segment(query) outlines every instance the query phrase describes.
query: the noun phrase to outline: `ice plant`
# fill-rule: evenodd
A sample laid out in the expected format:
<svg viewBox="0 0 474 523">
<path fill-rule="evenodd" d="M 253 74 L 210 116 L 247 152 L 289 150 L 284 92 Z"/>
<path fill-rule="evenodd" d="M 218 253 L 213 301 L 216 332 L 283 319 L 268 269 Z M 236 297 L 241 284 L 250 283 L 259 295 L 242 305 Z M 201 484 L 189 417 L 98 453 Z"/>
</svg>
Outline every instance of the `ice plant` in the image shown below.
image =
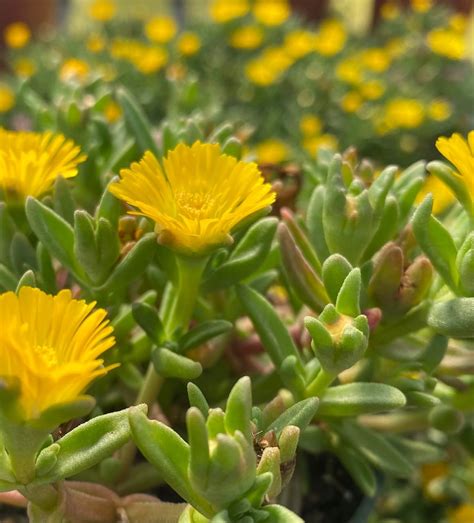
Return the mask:
<svg viewBox="0 0 474 523">
<path fill-rule="evenodd" d="M 49 190 L 58 176 L 69 178 L 77 175 L 77 165 L 85 160 L 85 155 L 80 154 L 80 148 L 60 134 L 54 134 L 50 132 L 39 133 L 31 132 L 19 132 L 0 129 L 0 191 L 4 198 L 9 197 L 13 199 L 21 200 L 29 196 L 38 197 Z"/>
<path fill-rule="evenodd" d="M 53 297 L 36 288 L 22 287 L 17 295 L 11 291 L 0 295 L 0 378 L 19 391 L 17 401 L 19 409 L 14 416 L 26 421 L 34 420 L 51 407 L 76 400 L 92 380 L 107 373 L 113 366 L 103 367 L 103 360 L 98 357 L 114 345 L 113 330 L 106 319 L 106 311 L 102 309 L 94 310 L 94 303 L 73 299 L 70 290 L 63 290 Z"/>
<path fill-rule="evenodd" d="M 181 252 L 192 254 L 202 254 L 215 246 L 228 242 L 231 230 L 245 218 L 271 204 L 275 197 L 269 184 L 265 184 L 256 164 L 239 161 L 232 157 L 221 153 L 219 145 L 196 142 L 191 146 L 180 144 L 163 160 L 163 169 L 152 152 L 146 152 L 142 160 L 121 171 L 121 180 L 111 185 L 110 189 L 113 194 L 139 210 L 131 210 L 130 214 L 141 215 L 151 218 L 156 224 L 156 229 L 160 236 L 160 240 Z"/>
</svg>

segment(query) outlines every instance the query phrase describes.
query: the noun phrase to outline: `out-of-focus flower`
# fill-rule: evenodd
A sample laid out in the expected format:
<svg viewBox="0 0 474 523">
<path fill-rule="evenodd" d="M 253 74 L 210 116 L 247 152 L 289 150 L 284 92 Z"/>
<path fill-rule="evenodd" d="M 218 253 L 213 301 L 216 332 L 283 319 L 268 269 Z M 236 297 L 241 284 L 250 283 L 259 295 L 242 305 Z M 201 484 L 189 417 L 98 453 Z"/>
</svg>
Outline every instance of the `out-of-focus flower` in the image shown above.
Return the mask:
<svg viewBox="0 0 474 523">
<path fill-rule="evenodd" d="M 423 186 L 417 196 L 416 201 L 417 205 L 421 203 L 427 194 L 432 194 L 433 198 L 433 213 L 438 214 L 442 212 L 457 199 L 449 188 L 438 178 L 430 174 L 427 178 Z"/>
<path fill-rule="evenodd" d="M 290 17 L 291 11 L 288 0 L 256 0 L 253 10 L 253 14 L 256 20 L 265 25 L 272 26 L 277 26 L 282 24 Z"/>
<path fill-rule="evenodd" d="M 55 296 L 51 296 L 36 288 L 22 287 L 17 295 L 12 291 L 0 295 L 0 356 L 1 364 L 0 375 L 19 387 L 19 403 L 21 410 L 18 414 L 24 420 L 33 420 L 50 407 L 75 400 L 94 379 L 105 374 L 117 364 L 103 368 L 103 360 L 98 357 L 114 345 L 113 330 L 108 324 L 106 311 L 102 309 L 93 310 L 95 304 L 73 299 L 70 290 L 63 290 Z"/>
<path fill-rule="evenodd" d="M 371 48 L 373 49 L 368 49 L 362 52 L 360 57 L 363 65 L 366 68 L 371 71 L 380 73 L 386 71 L 390 65 L 390 61 L 391 62 L 389 53 L 385 50 L 381 48 Z"/>
<path fill-rule="evenodd" d="M 436 121 L 443 121 L 449 118 L 452 114 L 452 106 L 447 100 L 443 99 L 436 99 L 431 102 L 428 106 L 427 111 L 428 116 L 432 119 Z"/>
<path fill-rule="evenodd" d="M 4 113 L 10 111 L 14 107 L 15 103 L 15 95 L 13 90 L 8 86 L 4 84 L 0 84 L 0 113 Z"/>
<path fill-rule="evenodd" d="M 275 197 L 270 185 L 265 183 L 256 164 L 243 162 L 222 153 L 219 145 L 196 142 L 191 147 L 180 143 L 163 161 L 163 169 L 152 152 L 147 152 L 141 161 L 120 172 L 121 180 L 111 185 L 110 189 L 113 194 L 139 210 L 129 213 L 149 217 L 154 221 L 161 241 L 181 252 L 196 254 L 201 254 L 218 245 L 228 242 L 231 230 L 246 217 L 272 204 Z"/>
<path fill-rule="evenodd" d="M 145 34 L 150 41 L 161 44 L 167 43 L 173 39 L 177 32 L 177 26 L 174 18 L 166 16 L 161 16 L 159 17 L 154 17 L 147 22 L 145 26 Z"/>
<path fill-rule="evenodd" d="M 432 0 L 410 0 L 410 4 L 412 9 L 415 11 L 420 13 L 424 13 L 428 11 L 432 8 L 433 4 Z"/>
<path fill-rule="evenodd" d="M 314 115 L 304 115 L 301 119 L 299 125 L 301 131 L 303 135 L 307 137 L 310 136 L 319 135 L 322 129 L 322 123 L 319 117 Z"/>
<path fill-rule="evenodd" d="M 439 137 L 436 143 L 436 147 L 441 154 L 455 166 L 459 174 L 453 174 L 465 185 L 473 200 L 474 200 L 474 129 L 468 133 L 467 140 L 457 133 L 455 133 L 450 137 Z"/>
<path fill-rule="evenodd" d="M 388 102 L 385 108 L 385 115 L 384 117 L 386 125 L 390 128 L 417 128 L 423 121 L 425 112 L 422 103 L 416 99 L 402 98 L 394 98 Z"/>
<path fill-rule="evenodd" d="M 326 148 L 331 150 L 336 151 L 338 147 L 338 141 L 336 137 L 332 134 L 326 133 L 318 136 L 306 137 L 303 141 L 303 146 L 306 151 L 313 156 L 318 152 L 320 148 Z"/>
<path fill-rule="evenodd" d="M 104 116 L 109 123 L 114 123 L 118 121 L 122 115 L 122 111 L 121 108 L 115 101 L 111 100 L 105 106 L 103 112 Z"/>
<path fill-rule="evenodd" d="M 19 76 L 24 78 L 28 78 L 32 76 L 36 73 L 37 69 L 36 64 L 29 58 L 24 57 L 16 60 L 12 63 L 12 67 L 15 73 Z"/>
<path fill-rule="evenodd" d="M 225 23 L 234 19 L 242 17 L 249 12 L 250 8 L 248 0 L 213 0 L 213 1 L 210 7 L 210 16 L 213 21 L 217 23 Z"/>
<path fill-rule="evenodd" d="M 472 523 L 474 520 L 474 503 L 465 503 L 449 511 L 448 518 L 449 523 Z"/>
<path fill-rule="evenodd" d="M 246 26 L 242 26 L 231 33 L 229 40 L 229 44 L 233 47 L 238 49 L 251 50 L 256 48 L 260 46 L 263 40 L 264 35 L 263 30 L 259 26 L 253 25 L 248 25 Z"/>
<path fill-rule="evenodd" d="M 25 47 L 29 42 L 31 38 L 31 32 L 27 24 L 20 22 L 16 22 L 8 25 L 4 30 L 4 40 L 6 45 L 10 48 L 15 49 L 19 49 Z"/>
<path fill-rule="evenodd" d="M 158 71 L 164 67 L 168 60 L 168 54 L 164 48 L 156 46 L 147 47 L 143 46 L 139 54 L 133 57 L 132 62 L 138 70 L 144 74 L 151 74 Z"/>
<path fill-rule="evenodd" d="M 90 35 L 86 42 L 86 46 L 89 51 L 93 53 L 98 53 L 104 50 L 105 46 L 105 41 L 103 37 L 101 35 L 97 34 L 93 34 L 91 35 Z"/>
<path fill-rule="evenodd" d="M 394 1 L 390 1 L 383 3 L 380 10 L 380 14 L 382 18 L 388 20 L 392 20 L 396 18 L 400 15 L 400 10 L 396 2 Z"/>
<path fill-rule="evenodd" d="M 305 30 L 298 29 L 288 32 L 285 37 L 284 46 L 290 56 L 296 59 L 300 58 L 315 50 L 317 45 L 317 37 L 315 33 Z"/>
<path fill-rule="evenodd" d="M 201 47 L 201 39 L 196 33 L 192 32 L 183 32 L 179 37 L 177 44 L 178 50 L 182 56 L 191 56 L 197 53 Z"/>
<path fill-rule="evenodd" d="M 7 131 L 0 128 L 0 189 L 5 195 L 20 199 L 30 196 L 38 197 L 50 189 L 57 177 L 71 178 L 77 175 L 77 165 L 85 160 L 86 156 L 80 154 L 80 148 L 60 134 L 55 135 L 50 132 L 39 133 Z"/>
<path fill-rule="evenodd" d="M 322 22 L 318 33 L 316 43 L 316 51 L 325 56 L 332 56 L 337 54 L 344 48 L 347 38 L 347 33 L 345 27 L 339 20 L 331 19 Z"/>
<path fill-rule="evenodd" d="M 115 16 L 117 9 L 114 1 L 110 0 L 95 0 L 91 5 L 89 9 L 89 16 L 93 19 L 97 21 L 104 22 L 111 20 Z"/>
<path fill-rule="evenodd" d="M 450 472 L 448 463 L 444 462 L 438 462 L 434 463 L 424 464 L 420 466 L 420 476 L 421 484 L 424 494 L 427 498 L 434 499 L 429 489 L 429 486 L 432 481 L 448 476 Z M 423 200 L 421 198 L 420 202 Z"/>
<path fill-rule="evenodd" d="M 359 110 L 363 103 L 363 98 L 359 93 L 355 91 L 351 91 L 343 96 L 340 103 L 342 109 L 347 112 L 353 113 Z"/>
<path fill-rule="evenodd" d="M 341 80 L 349 84 L 353 85 L 357 85 L 363 82 L 363 78 L 360 65 L 358 60 L 353 57 L 348 57 L 339 63 L 336 68 L 336 76 Z"/>
<path fill-rule="evenodd" d="M 370 80 L 363 83 L 359 87 L 361 95 L 365 98 L 369 100 L 375 100 L 379 98 L 383 95 L 385 91 L 385 87 L 383 83 L 379 80 Z"/>
<path fill-rule="evenodd" d="M 286 144 L 280 140 L 276 139 L 269 139 L 256 145 L 256 151 L 257 161 L 262 164 L 267 163 L 274 163 L 276 164 L 284 162 L 288 158 L 289 154 L 288 148 Z"/>
<path fill-rule="evenodd" d="M 85 81 L 88 77 L 90 72 L 90 68 L 88 63 L 83 60 L 75 58 L 72 58 L 65 60 L 60 69 L 59 76 L 62 81 L 77 81 L 81 82 Z"/>
<path fill-rule="evenodd" d="M 451 15 L 448 20 L 449 26 L 451 28 L 455 31 L 459 33 L 464 33 L 467 31 L 468 23 L 468 17 L 461 13 L 458 13 Z"/>
<path fill-rule="evenodd" d="M 427 44 L 434 53 L 455 60 L 461 60 L 466 57 L 467 48 L 465 36 L 453 30 L 444 28 L 437 28 L 429 32 L 426 38 Z"/>
<path fill-rule="evenodd" d="M 276 82 L 279 77 L 279 72 L 274 70 L 269 69 L 266 63 L 260 58 L 249 61 L 245 68 L 245 74 L 248 79 L 253 83 L 260 86 L 267 86 L 272 84 Z"/>
</svg>

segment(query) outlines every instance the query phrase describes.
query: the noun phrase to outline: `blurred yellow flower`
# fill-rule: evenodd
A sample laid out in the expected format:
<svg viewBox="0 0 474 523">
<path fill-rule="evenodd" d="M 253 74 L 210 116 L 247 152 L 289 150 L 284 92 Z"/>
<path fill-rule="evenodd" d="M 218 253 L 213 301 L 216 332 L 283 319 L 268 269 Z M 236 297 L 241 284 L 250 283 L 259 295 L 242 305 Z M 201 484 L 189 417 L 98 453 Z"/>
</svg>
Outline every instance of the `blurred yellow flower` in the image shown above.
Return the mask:
<svg viewBox="0 0 474 523">
<path fill-rule="evenodd" d="M 363 97 L 369 100 L 375 100 L 379 98 L 384 94 L 385 90 L 385 86 L 381 81 L 377 80 L 370 80 L 365 82 L 360 85 L 360 92 Z"/>
<path fill-rule="evenodd" d="M 245 67 L 245 74 L 248 79 L 253 83 L 260 86 L 266 86 L 270 85 L 274 83 L 278 80 L 280 73 L 277 71 L 269 69 L 265 61 L 260 58 L 249 61 Z"/>
<path fill-rule="evenodd" d="M 174 18 L 166 16 L 161 16 L 159 17 L 153 17 L 146 23 L 144 28 L 147 38 L 153 42 L 162 44 L 171 41 L 175 36 L 177 32 L 177 26 Z"/>
<path fill-rule="evenodd" d="M 342 109 L 347 112 L 352 113 L 358 111 L 363 104 L 363 100 L 361 96 L 358 92 L 352 91 L 343 96 L 340 104 Z"/>
<path fill-rule="evenodd" d="M 345 82 L 352 85 L 357 85 L 363 82 L 363 78 L 360 65 L 358 60 L 353 57 L 348 57 L 340 62 L 336 67 L 336 77 Z"/>
<path fill-rule="evenodd" d="M 332 56 L 339 53 L 344 48 L 347 38 L 347 33 L 345 27 L 340 21 L 333 19 L 322 21 L 317 37 L 316 46 L 316 51 L 325 56 Z"/>
<path fill-rule="evenodd" d="M 195 33 L 191 32 L 183 32 L 179 37 L 177 45 L 179 51 L 181 55 L 186 56 L 191 56 L 197 53 L 201 47 L 201 40 L 199 36 Z"/>
<path fill-rule="evenodd" d="M 15 95 L 13 90 L 9 86 L 0 83 L 0 113 L 4 113 L 10 111 L 14 107 L 15 103 Z"/>
<path fill-rule="evenodd" d="M 397 3 L 394 1 L 390 1 L 383 3 L 380 9 L 380 14 L 382 18 L 388 20 L 392 20 L 396 18 L 400 15 L 400 10 Z"/>
<path fill-rule="evenodd" d="M 131 61 L 140 72 L 144 74 L 151 74 L 158 71 L 164 67 L 168 60 L 168 54 L 164 48 L 156 46 L 149 47 L 143 46 L 139 53 L 133 57 Z"/>
<path fill-rule="evenodd" d="M 70 290 L 63 290 L 53 297 L 38 289 L 29 287 L 22 287 L 17 295 L 12 291 L 0 295 L 0 358 L 1 364 L 0 375 L 19 387 L 19 404 L 22 411 L 17 413 L 24 420 L 32 420 L 38 418 L 49 407 L 76 400 L 94 379 L 105 374 L 117 364 L 103 368 L 103 360 L 98 357 L 114 345 L 113 330 L 108 324 L 106 311 L 102 309 L 93 310 L 96 302 L 88 304 L 84 301 L 73 299 Z"/>
<path fill-rule="evenodd" d="M 466 39 L 464 35 L 450 29 L 438 28 L 429 32 L 426 38 L 427 44 L 434 53 L 455 60 L 461 60 L 466 57 L 467 50 Z"/>
<path fill-rule="evenodd" d="M 77 165 L 85 160 L 86 156 L 80 154 L 80 148 L 60 134 L 55 135 L 50 132 L 39 133 L 31 132 L 17 132 L 0 129 L 0 189 L 4 195 L 22 199 L 28 196 L 38 197 L 50 189 L 58 176 L 69 178 L 77 175 Z"/>
<path fill-rule="evenodd" d="M 415 11 L 420 13 L 424 13 L 428 11 L 432 8 L 433 4 L 432 0 L 410 0 L 411 8 Z"/>
<path fill-rule="evenodd" d="M 248 0 L 213 0 L 213 1 L 210 7 L 210 16 L 213 21 L 217 23 L 224 23 L 234 19 L 239 18 L 247 14 L 250 9 Z"/>
<path fill-rule="evenodd" d="M 312 136 L 320 134 L 322 127 L 322 123 L 319 117 L 314 115 L 304 115 L 301 119 L 299 124 L 300 130 L 304 136 L 309 137 L 307 136 Z"/>
<path fill-rule="evenodd" d="M 239 49 L 250 50 L 254 49 L 260 46 L 263 40 L 264 35 L 263 31 L 259 26 L 253 25 L 248 25 L 240 27 L 231 33 L 229 40 L 230 45 L 235 48 Z"/>
<path fill-rule="evenodd" d="M 385 123 L 390 128 L 416 128 L 424 121 L 424 108 L 420 101 L 415 99 L 403 98 L 394 98 L 387 103 L 385 109 Z"/>
<path fill-rule="evenodd" d="M 429 117 L 434 120 L 439 121 L 443 121 L 449 118 L 452 114 L 452 105 L 447 100 L 443 99 L 435 99 L 428 105 L 427 112 Z"/>
<path fill-rule="evenodd" d="M 439 137 L 435 145 L 439 152 L 456 167 L 459 174 L 453 173 L 466 187 L 474 201 L 474 129 L 468 133 L 467 140 L 463 138 L 460 134 L 455 133 L 450 137 Z"/>
<path fill-rule="evenodd" d="M 19 49 L 25 47 L 29 42 L 31 38 L 31 32 L 27 24 L 20 22 L 10 23 L 5 29 L 3 34 L 5 43 L 8 47 L 15 49 Z"/>
<path fill-rule="evenodd" d="M 438 214 L 442 212 L 456 200 L 455 196 L 452 192 L 440 179 L 433 175 L 429 175 L 417 196 L 416 201 L 417 205 L 421 203 L 427 194 L 432 194 L 433 198 L 433 213 Z"/>
<path fill-rule="evenodd" d="M 98 53 L 104 50 L 105 46 L 105 41 L 103 37 L 101 35 L 97 34 L 93 34 L 91 35 L 90 35 L 86 42 L 86 46 L 89 51 L 93 53 Z"/>
<path fill-rule="evenodd" d="M 306 30 L 299 29 L 288 32 L 285 37 L 284 46 L 289 55 L 296 59 L 300 58 L 315 50 L 317 45 L 317 38 L 316 34 Z"/>
<path fill-rule="evenodd" d="M 112 100 L 108 102 L 104 108 L 103 112 L 104 116 L 109 123 L 114 123 L 118 121 L 122 115 L 122 111 L 121 107 L 114 101 Z"/>
<path fill-rule="evenodd" d="M 437 498 L 433 498 L 432 492 L 429 490 L 430 483 L 441 478 L 448 476 L 450 472 L 448 463 L 444 462 L 436 462 L 434 463 L 422 464 L 419 471 L 420 473 L 421 484 L 425 497 L 432 499 L 435 501 L 441 501 Z M 421 203 L 424 197 L 424 195 L 422 198 L 418 197 L 417 203 Z M 451 193 L 451 199 L 453 198 L 452 193 Z M 438 212 L 442 212 L 439 209 Z M 430 176 L 429 180 L 432 178 Z M 435 204 L 436 206 L 436 199 Z"/>
<path fill-rule="evenodd" d="M 16 60 L 12 63 L 12 67 L 15 73 L 19 76 L 24 78 L 28 78 L 32 76 L 36 73 L 37 69 L 36 65 L 31 59 L 24 57 L 26 58 L 20 58 Z"/>
<path fill-rule="evenodd" d="M 222 153 L 219 144 L 205 144 L 196 141 L 191 147 L 180 143 L 163 161 L 163 169 L 153 153 L 147 151 L 140 163 L 133 163 L 129 169 L 124 169 L 120 172 L 121 180 L 110 185 L 110 191 L 117 197 L 138 209 L 130 214 L 147 216 L 155 222 L 161 241 L 181 252 L 196 254 L 201 254 L 218 245 L 228 242 L 231 230 L 246 217 L 272 204 L 275 198 L 270 185 L 265 183 L 256 164 L 243 162 Z"/>
<path fill-rule="evenodd" d="M 65 60 L 60 69 L 59 74 L 61 80 L 66 82 L 72 80 L 81 82 L 87 79 L 88 75 L 89 77 L 90 69 L 88 63 L 83 60 L 75 58 L 72 58 Z"/>
<path fill-rule="evenodd" d="M 450 16 L 448 20 L 449 26 L 455 31 L 461 33 L 465 33 L 467 30 L 469 20 L 467 16 L 462 13 L 457 13 Z"/>
<path fill-rule="evenodd" d="M 89 9 L 89 16 L 93 19 L 97 21 L 104 22 L 111 20 L 115 16 L 117 8 L 114 1 L 110 0 L 94 0 Z"/>
<path fill-rule="evenodd" d="M 369 70 L 375 72 L 383 72 L 387 70 L 390 65 L 391 61 L 389 53 L 385 50 L 380 48 L 373 48 L 365 50 L 361 54 L 361 60 L 363 65 Z"/>
<path fill-rule="evenodd" d="M 291 11 L 288 0 L 256 0 L 253 9 L 254 18 L 264 25 L 271 26 L 277 26 L 282 24 L 290 17 Z"/>
<path fill-rule="evenodd" d="M 306 151 L 313 156 L 318 152 L 320 148 L 326 148 L 331 150 L 336 151 L 338 147 L 338 139 L 333 135 L 328 133 L 317 136 L 308 137 L 303 140 L 303 146 Z"/>
<path fill-rule="evenodd" d="M 262 164 L 269 163 L 273 163 L 278 164 L 283 162 L 288 159 L 289 153 L 288 148 L 285 143 L 280 140 L 276 139 L 269 139 L 259 143 L 256 147 L 256 151 L 257 161 Z"/>
<path fill-rule="evenodd" d="M 465 503 L 460 505 L 456 508 L 449 511 L 448 518 L 448 523 L 472 523 L 474 520 L 474 503 Z"/>
</svg>

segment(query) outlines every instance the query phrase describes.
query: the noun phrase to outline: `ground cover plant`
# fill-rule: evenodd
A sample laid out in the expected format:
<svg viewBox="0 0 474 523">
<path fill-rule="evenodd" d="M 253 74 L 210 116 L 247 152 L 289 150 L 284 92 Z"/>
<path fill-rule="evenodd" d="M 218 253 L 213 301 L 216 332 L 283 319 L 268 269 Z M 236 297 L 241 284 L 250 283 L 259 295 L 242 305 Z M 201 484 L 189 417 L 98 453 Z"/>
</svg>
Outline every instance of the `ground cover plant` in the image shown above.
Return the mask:
<svg viewBox="0 0 474 523">
<path fill-rule="evenodd" d="M 407 20 L 390 4 L 374 45 L 349 36 L 339 21 L 331 20 L 312 30 L 290 16 L 286 2 L 260 2 L 213 3 L 212 20 L 180 34 L 173 19 L 152 19 L 144 29 L 115 19 L 114 2 L 101 0 L 92 4 L 97 30 L 85 44 L 72 36 L 29 44 L 29 29 L 20 24 L 6 29 L 13 71 L 4 77 L 2 124 L 0 132 L 0 514 L 13 521 L 170 523 L 423 522 L 463 523 L 474 520 L 474 131 L 469 131 L 469 82 L 441 85 L 441 78 L 468 70 L 458 37 L 465 20 L 454 15 L 440 28 L 442 8 L 424 9 L 429 2 L 413 1 Z M 350 96 L 368 84 L 339 80 L 324 105 L 324 84 L 345 63 L 364 58 L 371 65 L 388 60 L 379 38 L 400 35 L 411 22 L 425 65 L 440 78 L 414 102 L 409 82 L 403 108 L 387 110 L 399 97 L 388 94 L 368 124 L 357 110 L 335 109 L 339 94 Z M 301 80 L 300 90 L 315 89 L 313 106 L 290 105 L 283 122 L 281 99 Z M 413 64 L 391 56 L 383 80 L 421 66 L 413 51 Z M 281 40 L 294 57 L 269 80 L 268 52 L 282 60 Z M 226 93 L 231 85 L 244 91 L 251 86 L 253 96 L 245 106 Z M 219 60 L 232 61 L 244 74 L 232 79 Z M 266 46 L 239 43 L 257 40 L 248 24 L 257 24 Z M 36 65 L 41 54 L 45 67 L 20 71 L 18 63 Z M 324 66 L 320 79 L 297 72 Z M 447 117 L 428 118 L 429 109 L 436 101 L 439 112 Z M 207 83 L 204 67 L 216 68 L 213 84 Z M 380 134 L 374 130 L 381 116 L 389 128 Z M 413 149 L 403 147 L 407 136 L 417 139 Z M 216 49 L 206 66 L 204 49 Z M 350 64 L 345 71 L 367 72 Z M 108 78 L 100 66 L 114 68 Z"/>
</svg>

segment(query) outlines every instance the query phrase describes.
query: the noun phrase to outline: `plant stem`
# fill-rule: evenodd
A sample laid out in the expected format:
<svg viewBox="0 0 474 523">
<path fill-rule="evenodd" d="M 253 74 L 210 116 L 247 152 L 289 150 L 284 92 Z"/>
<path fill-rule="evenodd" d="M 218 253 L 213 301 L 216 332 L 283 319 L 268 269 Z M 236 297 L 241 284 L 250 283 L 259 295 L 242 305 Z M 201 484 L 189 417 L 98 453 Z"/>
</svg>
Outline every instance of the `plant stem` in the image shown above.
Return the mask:
<svg viewBox="0 0 474 523">
<path fill-rule="evenodd" d="M 313 381 L 309 385 L 306 390 L 306 397 L 321 397 L 332 382 L 335 380 L 336 376 L 333 374 L 326 372 L 322 367 L 319 372 Z"/>
</svg>

